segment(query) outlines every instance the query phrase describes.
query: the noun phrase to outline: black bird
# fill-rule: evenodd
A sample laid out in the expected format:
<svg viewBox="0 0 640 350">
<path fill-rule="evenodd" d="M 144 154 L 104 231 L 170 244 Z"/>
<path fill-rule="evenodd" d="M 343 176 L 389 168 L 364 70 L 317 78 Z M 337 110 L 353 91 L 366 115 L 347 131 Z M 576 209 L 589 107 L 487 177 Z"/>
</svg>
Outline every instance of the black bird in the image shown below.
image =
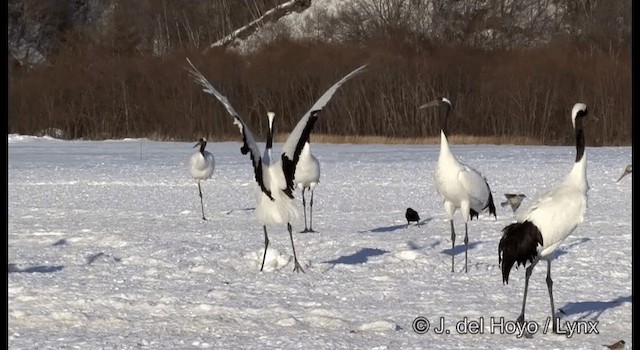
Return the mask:
<svg viewBox="0 0 640 350">
<path fill-rule="evenodd" d="M 407 208 L 405 215 L 405 217 L 407 220 L 407 227 L 409 226 L 410 222 L 416 222 L 418 226 L 419 224 L 420 218 L 418 213 L 414 210 L 411 208 Z"/>
<path fill-rule="evenodd" d="M 506 201 L 501 203 L 501 206 L 505 206 L 510 205 L 514 213 L 517 210 L 520 205 L 522 201 L 522 200 L 527 197 L 523 194 L 504 194 L 507 199 Z"/>
</svg>

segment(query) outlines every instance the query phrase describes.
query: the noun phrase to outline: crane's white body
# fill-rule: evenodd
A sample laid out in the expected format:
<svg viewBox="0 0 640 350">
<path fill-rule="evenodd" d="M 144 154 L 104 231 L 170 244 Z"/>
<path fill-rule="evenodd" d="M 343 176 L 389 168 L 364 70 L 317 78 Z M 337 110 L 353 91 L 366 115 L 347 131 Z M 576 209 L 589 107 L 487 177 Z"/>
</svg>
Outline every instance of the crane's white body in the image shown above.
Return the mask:
<svg viewBox="0 0 640 350">
<path fill-rule="evenodd" d="M 214 173 L 215 167 L 215 160 L 213 154 L 207 151 L 200 152 L 199 151 L 192 154 L 189 159 L 190 171 L 190 175 L 196 180 L 206 180 L 211 178 Z"/>
<path fill-rule="evenodd" d="M 285 192 L 287 184 L 280 159 L 273 160 L 271 156 L 271 149 L 267 150 L 262 158 L 262 175 L 265 186 L 270 192 L 273 200 L 262 191 L 260 187 L 256 186 L 257 204 L 255 214 L 258 221 L 262 224 L 280 224 L 293 221 L 299 217 L 298 210 L 293 199 L 288 196 Z"/>
<path fill-rule="evenodd" d="M 211 178 L 214 172 L 215 166 L 215 160 L 213 154 L 205 150 L 208 141 L 204 138 L 200 138 L 198 142 L 194 147 L 199 147 L 198 151 L 192 154 L 189 158 L 189 165 L 190 175 L 197 181 L 199 194 L 201 201 L 202 219 L 205 220 L 203 197 L 200 182 Z"/>
<path fill-rule="evenodd" d="M 320 165 L 318 159 L 310 152 L 310 145 L 307 141 L 300 154 L 300 158 L 297 165 L 294 177 L 294 180 L 298 188 L 302 189 L 305 188 L 313 190 L 319 181 L 320 175 Z"/>
<path fill-rule="evenodd" d="M 550 191 L 536 200 L 526 209 L 518 212 L 516 218 L 518 222 L 531 221 L 540 231 L 543 238 L 543 245 L 538 245 L 537 249 L 540 259 L 548 260 L 554 257 L 552 253 L 556 250 L 584 219 L 587 208 L 587 192 L 589 188 L 587 181 L 587 166 L 586 153 L 580 161 L 574 164 L 571 170 L 564 180 L 558 184 Z"/>
<path fill-rule="evenodd" d="M 460 209 L 462 217 L 465 223 L 469 221 L 470 217 L 470 208 L 480 214 L 486 207 L 491 193 L 485 179 L 479 172 L 469 166 L 460 162 L 451 151 L 445 133 L 441 130 L 441 136 L 440 151 L 435 172 L 435 182 L 437 191 L 441 197 L 449 220 L 453 220 L 454 214 L 457 209 Z"/>
<path fill-rule="evenodd" d="M 317 232 L 313 230 L 313 206 L 314 190 L 319 181 L 320 175 L 320 167 L 319 162 L 315 156 L 311 152 L 310 145 L 307 141 L 301 151 L 294 175 L 294 181 L 297 187 L 302 190 L 302 199 L 304 214 L 305 228 L 301 233 L 312 232 Z M 306 203 L 305 194 L 306 189 L 311 192 L 311 196 L 309 214 L 309 227 L 307 227 Z"/>
</svg>

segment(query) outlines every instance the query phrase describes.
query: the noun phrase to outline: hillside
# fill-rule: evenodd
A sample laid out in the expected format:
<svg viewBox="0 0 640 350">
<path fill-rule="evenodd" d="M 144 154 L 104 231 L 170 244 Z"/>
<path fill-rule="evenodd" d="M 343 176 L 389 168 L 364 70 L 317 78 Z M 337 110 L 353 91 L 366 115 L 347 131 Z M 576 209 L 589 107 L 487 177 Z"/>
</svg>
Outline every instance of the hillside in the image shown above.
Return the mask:
<svg viewBox="0 0 640 350">
<path fill-rule="evenodd" d="M 281 130 L 288 131 L 307 107 L 335 78 L 368 61 L 373 72 L 329 105 L 318 131 L 330 135 L 423 139 L 437 134 L 436 125 L 415 110 L 418 105 L 443 93 L 454 102 L 457 118 L 452 122 L 457 134 L 501 140 L 531 140 L 546 144 L 564 144 L 571 138 L 564 123 L 568 108 L 578 100 L 588 103 L 601 118 L 590 141 L 597 145 L 631 144 L 631 1 L 611 2 L 561 0 L 552 2 L 508 1 L 414 1 L 270 0 L 205 2 L 146 0 L 128 3 L 113 0 L 43 1 L 9 0 L 9 132 L 35 134 L 50 128 L 62 130 L 65 138 L 96 139 L 126 137 L 184 140 L 198 139 L 202 133 L 221 140 L 237 136 L 217 105 L 201 94 L 185 72 L 185 57 L 190 57 L 220 89 L 226 93 L 252 125 L 260 124 L 268 108 L 282 117 Z"/>
</svg>

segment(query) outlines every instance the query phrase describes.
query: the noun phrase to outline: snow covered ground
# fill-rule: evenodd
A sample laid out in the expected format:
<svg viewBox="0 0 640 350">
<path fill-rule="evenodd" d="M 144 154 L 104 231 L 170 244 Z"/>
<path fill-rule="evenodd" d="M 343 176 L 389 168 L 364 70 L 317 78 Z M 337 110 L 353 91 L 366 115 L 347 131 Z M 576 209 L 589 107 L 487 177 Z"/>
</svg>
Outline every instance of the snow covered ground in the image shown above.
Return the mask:
<svg viewBox="0 0 640 350">
<path fill-rule="evenodd" d="M 510 208 L 499 205 L 507 192 L 525 193 L 525 207 L 539 190 L 548 189 L 567 174 L 575 157 L 575 147 L 467 145 L 451 147 L 460 159 L 484 173 L 491 187 L 499 211 L 497 220 L 485 214 L 470 223 L 469 273 L 464 273 L 463 223 L 456 213 L 457 245 L 452 250 L 448 222 L 432 181 L 438 145 L 311 145 L 321 164 L 321 182 L 315 191 L 314 226 L 318 233 L 298 233 L 303 227 L 302 216 L 293 225 L 297 253 L 306 273 L 294 274 L 290 241 L 284 225 L 269 227 L 272 246 L 265 271 L 258 272 L 263 245 L 263 230 L 253 217 L 255 198 L 251 161 L 240 153 L 240 142 L 211 143 L 206 147 L 217 158 L 214 179 L 202 183 L 208 221 L 202 221 L 196 183 L 190 178 L 186 163 L 195 143 L 153 142 L 147 140 L 71 141 L 8 135 L 8 344 L 11 349 L 182 349 L 221 348 L 390 349 L 411 348 L 440 349 L 597 349 L 622 339 L 632 348 L 631 175 L 616 183 L 625 166 L 631 162 L 631 147 L 588 148 L 589 206 L 585 221 L 562 245 L 552 266 L 555 303 L 567 331 L 580 320 L 583 334 L 542 334 L 550 309 L 545 279 L 546 264 L 538 264 L 531 279 L 525 315 L 541 327 L 531 338 L 501 333 L 497 323 L 502 317 L 508 330 L 520 312 L 524 282 L 524 268 L 512 271 L 509 285 L 502 285 L 497 248 L 502 228 L 514 219 Z M 424 224 L 405 228 L 405 208 L 417 209 Z M 411 325 L 419 315 L 432 322 L 426 334 L 416 334 Z M 460 334 L 465 317 L 471 327 L 482 321 L 476 334 Z M 449 333 L 435 333 L 442 317 Z M 457 272 L 450 273 L 451 254 L 455 255 Z"/>
</svg>

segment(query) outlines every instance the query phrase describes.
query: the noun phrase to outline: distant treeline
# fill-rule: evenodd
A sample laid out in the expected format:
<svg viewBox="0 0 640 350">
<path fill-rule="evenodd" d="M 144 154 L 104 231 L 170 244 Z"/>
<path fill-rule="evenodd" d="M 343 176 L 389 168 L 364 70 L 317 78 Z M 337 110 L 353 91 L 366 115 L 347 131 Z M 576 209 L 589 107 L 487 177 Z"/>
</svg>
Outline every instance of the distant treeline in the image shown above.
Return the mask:
<svg viewBox="0 0 640 350">
<path fill-rule="evenodd" d="M 418 106 L 439 96 L 447 96 L 455 107 L 449 123 L 450 133 L 513 140 L 533 139 L 545 144 L 570 144 L 573 137 L 569 112 L 575 102 L 585 102 L 598 121 L 588 125 L 587 142 L 591 145 L 629 145 L 631 141 L 631 56 L 630 40 L 585 45 L 584 40 L 561 36 L 528 48 L 483 48 L 458 42 L 440 42 L 396 28 L 378 35 L 332 43 L 321 40 L 296 40 L 284 37 L 244 56 L 222 47 L 204 51 L 186 41 L 159 56 L 126 49 L 86 39 L 80 31 L 69 31 L 63 46 L 47 59 L 47 63 L 30 67 L 9 61 L 9 133 L 37 134 L 49 129 L 60 129 L 67 139 L 96 139 L 134 137 L 168 140 L 195 140 L 203 135 L 215 140 L 238 139 L 238 130 L 219 102 L 202 91 L 185 70 L 187 56 L 230 101 L 251 126 L 258 139 L 265 136 L 267 110 L 276 112 L 278 131 L 284 133 L 290 131 L 301 116 L 326 89 L 346 73 L 365 63 L 370 65 L 369 71 L 345 84 L 325 109 L 314 130 L 319 134 L 418 138 L 438 135 L 439 126 L 432 110 L 417 110 Z"/>
</svg>

